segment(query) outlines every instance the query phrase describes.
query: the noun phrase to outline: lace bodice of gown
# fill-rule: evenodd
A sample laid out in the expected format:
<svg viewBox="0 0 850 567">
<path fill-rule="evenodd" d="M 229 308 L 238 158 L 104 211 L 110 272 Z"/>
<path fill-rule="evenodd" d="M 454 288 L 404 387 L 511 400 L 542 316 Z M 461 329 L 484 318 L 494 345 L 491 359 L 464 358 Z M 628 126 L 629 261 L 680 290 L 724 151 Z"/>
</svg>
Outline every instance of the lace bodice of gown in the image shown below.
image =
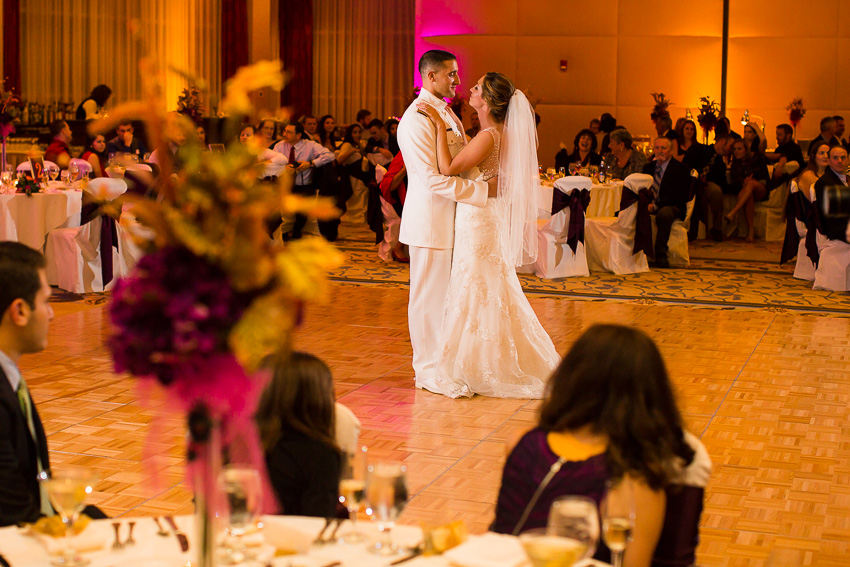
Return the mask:
<svg viewBox="0 0 850 567">
<path fill-rule="evenodd" d="M 478 135 L 482 135 L 486 132 L 493 136 L 494 143 L 494 147 L 492 151 L 479 166 L 479 170 L 486 180 L 499 174 L 500 133 L 497 129 L 492 127 L 481 131 Z"/>
</svg>

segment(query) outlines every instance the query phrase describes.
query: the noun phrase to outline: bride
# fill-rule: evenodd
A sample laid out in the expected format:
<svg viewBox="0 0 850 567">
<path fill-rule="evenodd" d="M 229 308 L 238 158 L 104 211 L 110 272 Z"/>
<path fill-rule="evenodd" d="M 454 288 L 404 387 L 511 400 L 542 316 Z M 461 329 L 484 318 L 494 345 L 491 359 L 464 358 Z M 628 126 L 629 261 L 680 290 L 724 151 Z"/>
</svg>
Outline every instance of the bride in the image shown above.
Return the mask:
<svg viewBox="0 0 850 567">
<path fill-rule="evenodd" d="M 418 110 L 428 115 L 437 128 L 437 150 L 440 173 L 456 176 L 477 166 L 486 179 L 498 175 L 498 197 L 489 200 L 484 208 L 458 203 L 456 210 L 454 244 L 451 273 L 440 339 L 441 357 L 436 378 L 421 384 L 430 391 L 454 398 L 476 394 L 510 398 L 542 398 L 547 380 L 560 359 L 550 338 L 539 322 L 522 290 L 515 267 L 533 262 L 537 252 L 536 202 L 538 193 L 537 139 L 534 112 L 526 96 L 501 73 L 487 73 L 472 87 L 469 103 L 479 114 L 482 129 L 475 138 L 452 159 L 448 146 L 445 124 L 433 107 L 421 102 Z"/>
</svg>

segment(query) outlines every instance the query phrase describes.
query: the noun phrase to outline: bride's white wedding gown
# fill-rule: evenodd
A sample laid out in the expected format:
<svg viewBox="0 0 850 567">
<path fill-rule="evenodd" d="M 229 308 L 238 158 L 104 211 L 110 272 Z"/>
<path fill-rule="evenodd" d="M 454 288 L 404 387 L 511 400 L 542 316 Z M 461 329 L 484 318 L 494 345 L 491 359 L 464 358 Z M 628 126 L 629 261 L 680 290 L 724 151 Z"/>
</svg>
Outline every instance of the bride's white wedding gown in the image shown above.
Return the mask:
<svg viewBox="0 0 850 567">
<path fill-rule="evenodd" d="M 434 382 L 423 384 L 426 389 L 454 398 L 479 394 L 487 396 L 509 398 L 542 398 L 548 378 L 561 359 L 552 341 L 539 322 L 522 289 L 514 267 L 507 259 L 500 243 L 499 228 L 506 221 L 501 218 L 495 199 L 488 199 L 485 208 L 459 203 L 456 208 L 455 235 L 451 274 L 441 333 L 441 358 Z M 499 131 L 490 127 L 477 135 L 492 135 L 495 143 L 493 151 L 478 167 L 487 178 L 499 174 Z"/>
</svg>

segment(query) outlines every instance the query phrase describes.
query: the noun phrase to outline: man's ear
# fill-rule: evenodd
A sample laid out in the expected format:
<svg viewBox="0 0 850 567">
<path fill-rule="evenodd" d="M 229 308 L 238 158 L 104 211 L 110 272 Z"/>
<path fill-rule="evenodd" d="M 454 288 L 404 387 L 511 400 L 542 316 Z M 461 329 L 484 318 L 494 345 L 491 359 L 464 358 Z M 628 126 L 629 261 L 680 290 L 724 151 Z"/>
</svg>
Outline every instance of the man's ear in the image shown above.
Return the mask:
<svg viewBox="0 0 850 567">
<path fill-rule="evenodd" d="M 19 326 L 25 326 L 29 321 L 31 314 L 31 309 L 28 303 L 22 298 L 17 298 L 8 306 L 6 313 L 14 325 Z"/>
</svg>

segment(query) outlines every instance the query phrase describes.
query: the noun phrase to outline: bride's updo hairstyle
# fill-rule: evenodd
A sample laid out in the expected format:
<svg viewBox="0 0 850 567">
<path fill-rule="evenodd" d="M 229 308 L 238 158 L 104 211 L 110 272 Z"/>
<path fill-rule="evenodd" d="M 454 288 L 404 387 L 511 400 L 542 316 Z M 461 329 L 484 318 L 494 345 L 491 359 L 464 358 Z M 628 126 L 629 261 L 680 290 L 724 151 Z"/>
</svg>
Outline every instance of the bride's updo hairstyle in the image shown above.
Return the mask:
<svg viewBox="0 0 850 567">
<path fill-rule="evenodd" d="M 516 89 L 510 79 L 501 73 L 493 72 L 488 72 L 484 77 L 482 84 L 482 97 L 489 107 L 492 117 L 499 123 L 504 123 L 510 101 Z"/>
</svg>

